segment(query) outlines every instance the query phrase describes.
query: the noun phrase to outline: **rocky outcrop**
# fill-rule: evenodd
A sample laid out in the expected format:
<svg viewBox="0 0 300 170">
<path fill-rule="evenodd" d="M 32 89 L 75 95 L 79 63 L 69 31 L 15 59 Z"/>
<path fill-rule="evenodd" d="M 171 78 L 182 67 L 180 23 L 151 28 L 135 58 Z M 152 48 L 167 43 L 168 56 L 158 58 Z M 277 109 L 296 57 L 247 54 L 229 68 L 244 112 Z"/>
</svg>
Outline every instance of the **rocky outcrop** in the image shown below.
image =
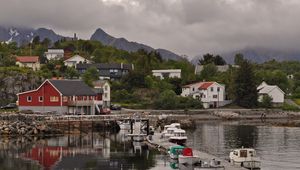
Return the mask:
<svg viewBox="0 0 300 170">
<path fill-rule="evenodd" d="M 28 69 L 23 68 L 13 67 L 6 68 L 4 67 L 5 68 L 0 68 L 0 105 L 3 105 L 11 102 L 15 102 L 17 98 L 16 94 L 18 93 L 37 88 L 41 81 L 35 74 L 37 74 Z"/>
<path fill-rule="evenodd" d="M 158 119 L 156 123 L 156 127 L 160 127 L 162 129 L 165 127 L 163 126 L 173 123 L 179 123 L 181 124 L 181 128 L 186 129 L 194 129 L 196 126 L 195 120 L 191 119 L 179 119 L 172 117 L 165 117 L 167 118 Z"/>
<path fill-rule="evenodd" d="M 6 121 L 1 121 L 0 124 L 0 134 L 4 136 L 36 136 L 40 136 L 48 135 L 61 134 L 62 132 L 56 129 L 51 128 L 46 125 L 45 123 L 41 122 L 36 122 L 34 121 L 30 123 L 21 121 L 16 121 L 12 122 Z"/>
<path fill-rule="evenodd" d="M 229 120 L 233 119 L 237 119 L 241 116 L 239 114 L 234 112 L 228 111 L 216 111 L 212 113 L 213 115 L 219 117 L 223 119 Z"/>
</svg>

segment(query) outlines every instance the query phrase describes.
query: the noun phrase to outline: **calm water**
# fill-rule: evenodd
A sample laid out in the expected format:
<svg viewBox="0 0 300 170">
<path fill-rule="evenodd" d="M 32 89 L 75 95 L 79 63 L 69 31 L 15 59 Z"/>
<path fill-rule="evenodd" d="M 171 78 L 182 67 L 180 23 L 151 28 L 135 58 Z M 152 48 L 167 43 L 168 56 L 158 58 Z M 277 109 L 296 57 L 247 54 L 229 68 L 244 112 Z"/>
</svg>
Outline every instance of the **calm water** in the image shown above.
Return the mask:
<svg viewBox="0 0 300 170">
<path fill-rule="evenodd" d="M 79 135 L 69 135 L 47 139 L 29 138 L 8 139 L 4 138 L 0 138 L 0 170 L 62 169 L 67 170 L 72 169 L 97 169 L 112 170 L 116 169 L 161 170 L 170 170 L 177 165 L 169 162 L 167 157 L 138 143 L 133 143 L 127 140 L 123 134 L 95 133 L 91 134 Z M 198 122 L 196 131 L 188 131 L 189 140 L 188 145 L 201 150 L 205 150 L 215 155 L 225 158 L 227 157 L 231 148 L 243 147 L 255 147 L 262 159 L 262 170 L 292 170 L 300 169 L 300 128 L 279 127 L 269 126 L 262 124 L 258 124 L 239 122 L 204 122 Z"/>
</svg>

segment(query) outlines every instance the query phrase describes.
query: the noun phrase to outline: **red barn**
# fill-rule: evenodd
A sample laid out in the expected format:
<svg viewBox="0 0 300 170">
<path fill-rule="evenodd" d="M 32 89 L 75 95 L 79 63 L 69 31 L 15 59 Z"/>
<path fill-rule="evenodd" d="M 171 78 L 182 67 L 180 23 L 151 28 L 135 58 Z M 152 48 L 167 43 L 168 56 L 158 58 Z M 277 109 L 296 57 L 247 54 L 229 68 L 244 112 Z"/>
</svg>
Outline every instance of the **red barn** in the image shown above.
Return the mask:
<svg viewBox="0 0 300 170">
<path fill-rule="evenodd" d="M 45 80 L 37 89 L 29 91 L 24 92 L 17 94 L 18 98 L 19 111 L 26 110 L 31 110 L 35 112 L 55 112 L 59 113 L 82 114 L 94 114 L 98 112 L 100 113 L 100 108 L 102 104 L 102 94 L 96 92 L 82 81 L 80 80 Z"/>
</svg>

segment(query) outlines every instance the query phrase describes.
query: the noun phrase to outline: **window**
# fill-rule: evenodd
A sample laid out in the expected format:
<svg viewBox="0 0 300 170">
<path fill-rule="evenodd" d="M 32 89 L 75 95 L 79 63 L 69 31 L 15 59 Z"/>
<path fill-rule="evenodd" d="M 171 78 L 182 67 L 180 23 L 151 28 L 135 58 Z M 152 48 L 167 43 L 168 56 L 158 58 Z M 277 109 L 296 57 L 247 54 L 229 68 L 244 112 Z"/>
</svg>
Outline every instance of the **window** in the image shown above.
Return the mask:
<svg viewBox="0 0 300 170">
<path fill-rule="evenodd" d="M 50 102 L 58 102 L 59 101 L 59 97 L 57 96 L 50 96 Z"/>
<path fill-rule="evenodd" d="M 195 90 L 194 86 L 192 90 L 195 91 Z"/>
<path fill-rule="evenodd" d="M 210 88 L 212 92 L 214 89 L 213 87 Z"/>
<path fill-rule="evenodd" d="M 104 93 L 104 97 L 107 98 L 107 93 Z"/>
<path fill-rule="evenodd" d="M 220 92 L 220 87 L 217 87 L 217 91 Z"/>
<path fill-rule="evenodd" d="M 32 102 L 32 97 L 31 96 L 27 96 L 27 102 Z"/>
<path fill-rule="evenodd" d="M 109 87 L 105 86 L 105 90 L 106 92 L 108 88 Z"/>
<path fill-rule="evenodd" d="M 213 98 L 217 98 L 217 95 L 213 95 Z"/>
<path fill-rule="evenodd" d="M 43 96 L 39 96 L 39 102 L 43 102 Z"/>
<path fill-rule="evenodd" d="M 68 101 L 68 97 L 66 96 L 63 97 L 63 102 L 67 102 Z"/>
</svg>

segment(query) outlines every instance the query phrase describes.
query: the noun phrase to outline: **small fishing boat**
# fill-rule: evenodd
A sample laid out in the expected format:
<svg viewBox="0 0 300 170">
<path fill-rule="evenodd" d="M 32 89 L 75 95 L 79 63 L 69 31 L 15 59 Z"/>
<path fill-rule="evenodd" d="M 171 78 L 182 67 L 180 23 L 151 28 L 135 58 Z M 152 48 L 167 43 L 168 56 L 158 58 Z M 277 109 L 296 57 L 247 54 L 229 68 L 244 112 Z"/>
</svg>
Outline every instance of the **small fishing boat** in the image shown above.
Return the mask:
<svg viewBox="0 0 300 170">
<path fill-rule="evenodd" d="M 177 156 L 179 157 L 178 158 L 179 164 L 185 164 L 192 165 L 201 163 L 201 160 L 199 156 L 194 156 L 193 153 L 192 149 L 187 147 L 188 148 L 184 148 L 182 151 L 182 154 Z"/>
<path fill-rule="evenodd" d="M 230 152 L 229 159 L 230 157 L 230 162 L 235 165 L 238 165 L 245 168 L 252 169 L 260 169 L 261 163 L 260 159 L 256 154 L 256 153 L 255 149 L 251 148 L 242 148 L 238 149 L 234 149 L 234 150 Z"/>
<path fill-rule="evenodd" d="M 175 129 L 172 134 L 173 134 L 173 135 L 169 137 L 169 142 L 170 142 L 182 145 L 186 143 L 187 139 L 186 133 L 185 130 L 179 129 Z"/>
<path fill-rule="evenodd" d="M 182 154 L 182 152 L 185 147 L 183 146 L 178 146 L 180 145 L 176 146 L 171 146 L 168 151 L 169 155 L 171 159 L 178 159 L 178 156 Z"/>
</svg>

